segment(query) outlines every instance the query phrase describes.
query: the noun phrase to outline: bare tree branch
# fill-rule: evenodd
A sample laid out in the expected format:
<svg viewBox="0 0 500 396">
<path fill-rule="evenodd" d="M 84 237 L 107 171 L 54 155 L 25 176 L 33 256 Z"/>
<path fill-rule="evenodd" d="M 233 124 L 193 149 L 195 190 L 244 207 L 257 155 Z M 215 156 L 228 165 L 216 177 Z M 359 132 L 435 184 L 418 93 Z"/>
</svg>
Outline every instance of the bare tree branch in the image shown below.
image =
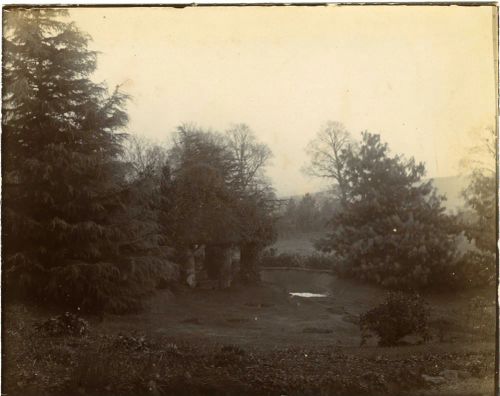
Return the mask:
<svg viewBox="0 0 500 396">
<path fill-rule="evenodd" d="M 320 130 L 315 139 L 308 144 L 306 151 L 311 159 L 309 165 L 304 168 L 305 173 L 317 177 L 332 179 L 338 185 L 341 198 L 345 198 L 344 162 L 342 156 L 343 151 L 347 149 L 350 145 L 352 140 L 350 135 L 342 123 L 332 121 L 328 121 Z"/>
</svg>

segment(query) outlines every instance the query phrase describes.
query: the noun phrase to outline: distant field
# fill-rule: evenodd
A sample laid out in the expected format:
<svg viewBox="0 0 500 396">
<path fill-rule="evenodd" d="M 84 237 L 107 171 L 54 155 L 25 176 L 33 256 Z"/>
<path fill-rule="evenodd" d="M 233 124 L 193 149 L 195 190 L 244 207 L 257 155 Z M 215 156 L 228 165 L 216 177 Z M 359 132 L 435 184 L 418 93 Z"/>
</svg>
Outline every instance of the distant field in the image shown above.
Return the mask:
<svg viewBox="0 0 500 396">
<path fill-rule="evenodd" d="M 320 232 L 313 232 L 307 233 L 296 234 L 288 236 L 280 236 L 277 242 L 270 247 L 276 249 L 276 253 L 288 253 L 295 254 L 308 255 L 316 251 L 314 247 L 314 241 L 320 238 L 326 234 Z"/>
<path fill-rule="evenodd" d="M 314 247 L 314 241 L 319 239 L 325 235 L 325 233 L 317 232 L 313 232 L 309 233 L 305 233 L 279 237 L 276 243 L 269 247 L 275 249 L 277 254 L 283 253 L 296 254 L 306 256 L 318 252 Z M 459 253 L 463 253 L 470 249 L 474 249 L 474 245 L 469 242 L 465 236 L 462 233 L 458 238 L 458 245 L 457 245 Z"/>
</svg>

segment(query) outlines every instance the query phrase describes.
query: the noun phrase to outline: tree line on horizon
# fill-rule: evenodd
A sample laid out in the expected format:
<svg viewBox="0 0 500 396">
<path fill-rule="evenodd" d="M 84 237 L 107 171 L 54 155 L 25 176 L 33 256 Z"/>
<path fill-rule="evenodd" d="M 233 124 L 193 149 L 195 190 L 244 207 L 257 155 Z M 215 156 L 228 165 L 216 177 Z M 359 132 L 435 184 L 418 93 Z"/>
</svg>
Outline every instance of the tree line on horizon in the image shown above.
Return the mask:
<svg viewBox="0 0 500 396">
<path fill-rule="evenodd" d="M 205 264 L 209 277 L 219 280 L 221 287 L 228 287 L 232 278 L 231 251 L 236 245 L 240 253 L 240 279 L 249 282 L 257 282 L 259 255 L 275 239 L 280 203 L 264 173 L 272 153 L 245 124 L 237 124 L 222 133 L 187 124 L 178 126 L 168 147 L 161 147 L 123 133 L 128 121 L 126 106 L 129 97 L 118 87 L 110 94 L 105 86 L 89 79 L 96 68 L 97 53 L 88 49 L 90 37 L 66 20 L 68 12 L 61 9 L 33 8 L 9 10 L 5 13 L 3 77 L 2 159 L 4 197 L 3 216 L 4 291 L 10 296 L 90 311 L 98 309 L 121 312 L 139 309 L 144 298 L 161 286 L 180 279 L 196 282 L 196 249 L 205 246 Z M 393 154 L 377 134 L 363 133 L 361 141 L 356 143 L 340 123 L 330 123 L 308 147 L 311 160 L 310 175 L 330 178 L 335 185 L 335 208 L 325 207 L 328 235 L 317 244 L 319 250 L 335 254 L 340 274 L 394 288 L 438 286 L 444 282 L 462 287 L 489 282 L 495 263 L 490 260 L 495 250 L 491 213 L 494 203 L 491 175 L 477 171 L 466 197 L 476 217 L 473 223 L 465 225 L 444 212 L 443 202 L 430 181 L 424 183 L 425 165 Z M 455 237 L 464 229 L 479 249 L 466 256 L 457 255 Z M 306 229 L 317 215 L 310 215 L 311 199 L 303 197 L 301 220 Z"/>
</svg>

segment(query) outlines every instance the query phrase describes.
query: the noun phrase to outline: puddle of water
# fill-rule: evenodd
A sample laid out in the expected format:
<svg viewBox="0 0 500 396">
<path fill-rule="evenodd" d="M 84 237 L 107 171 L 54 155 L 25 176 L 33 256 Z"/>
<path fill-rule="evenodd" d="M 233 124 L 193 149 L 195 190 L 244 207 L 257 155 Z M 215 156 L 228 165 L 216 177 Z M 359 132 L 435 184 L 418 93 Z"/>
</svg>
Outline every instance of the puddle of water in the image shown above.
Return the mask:
<svg viewBox="0 0 500 396">
<path fill-rule="evenodd" d="M 292 296 L 308 298 L 323 298 L 328 296 L 328 294 L 326 293 L 318 293 L 300 292 L 290 292 L 289 294 Z"/>
</svg>

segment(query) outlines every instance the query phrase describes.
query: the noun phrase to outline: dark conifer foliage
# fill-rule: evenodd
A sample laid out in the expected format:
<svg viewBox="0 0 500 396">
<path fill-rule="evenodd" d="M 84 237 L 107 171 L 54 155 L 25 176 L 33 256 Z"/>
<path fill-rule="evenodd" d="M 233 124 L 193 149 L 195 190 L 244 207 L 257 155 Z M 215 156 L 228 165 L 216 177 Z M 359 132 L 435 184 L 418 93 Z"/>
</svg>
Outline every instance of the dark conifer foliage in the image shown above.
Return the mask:
<svg viewBox="0 0 500 396">
<path fill-rule="evenodd" d="M 195 244 L 206 244 L 233 243 L 238 240 L 236 210 L 237 200 L 230 187 L 230 177 L 233 167 L 230 154 L 224 144 L 222 136 L 194 126 L 185 125 L 179 127 L 175 133 L 174 142 L 169 154 L 169 164 L 164 167 L 161 184 L 161 199 L 159 219 L 165 234 L 169 240 L 171 245 L 182 248 Z"/>
<path fill-rule="evenodd" d="M 206 245 L 208 251 L 215 254 L 231 247 L 240 247 L 241 271 L 244 278 L 256 280 L 258 276 L 257 265 L 260 251 L 276 237 L 274 231 L 276 198 L 274 192 L 264 177 L 264 167 L 271 154 L 267 146 L 258 143 L 252 131 L 244 124 L 234 126 L 224 135 L 216 132 L 208 131 L 192 125 L 181 125 L 175 133 L 173 143 L 168 156 L 169 164 L 164 167 L 160 185 L 159 204 L 159 221 L 170 245 L 175 247 L 182 262 L 186 261 L 185 254 L 196 245 Z"/>
<path fill-rule="evenodd" d="M 278 204 L 274 192 L 270 189 L 261 189 L 261 190 L 250 192 L 239 202 L 238 213 L 240 221 L 240 228 L 239 232 L 240 238 L 240 264 L 241 278 L 247 282 L 255 282 L 260 280 L 259 266 L 262 252 L 265 247 L 273 243 L 277 238 L 276 224 L 277 220 L 277 210 Z"/>
<path fill-rule="evenodd" d="M 96 66 L 96 53 L 87 48 L 89 37 L 78 30 L 74 24 L 66 22 L 67 11 L 52 9 L 17 9 L 4 12 L 3 123 L 4 249 L 4 267 L 6 283 L 13 290 L 32 296 L 37 296 L 69 306 L 89 309 L 105 307 L 112 310 L 124 310 L 137 305 L 139 296 L 151 288 L 162 263 L 151 260 L 152 256 L 144 246 L 144 223 L 133 222 L 127 209 L 133 193 L 125 178 L 125 169 L 119 157 L 125 135 L 121 133 L 128 120 L 124 107 L 128 98 L 117 88 L 110 96 L 105 86 L 91 81 L 90 76 Z M 146 255 L 150 260 L 141 260 Z"/>
<path fill-rule="evenodd" d="M 335 213 L 330 223 L 332 231 L 327 239 L 323 240 L 319 245 L 322 250 L 335 252 L 341 261 L 345 274 L 364 280 L 395 288 L 415 288 L 438 284 L 449 280 L 455 269 L 455 252 L 453 219 L 446 214 L 442 202 L 444 198 L 437 195 L 431 180 L 426 182 L 422 181 L 425 171 L 424 165 L 415 163 L 413 158 L 408 160 L 399 156 L 390 156 L 387 144 L 381 143 L 380 136 L 365 132 L 362 136 L 362 141 L 358 151 L 344 150 L 346 179 L 347 183 L 345 207 Z"/>
</svg>

